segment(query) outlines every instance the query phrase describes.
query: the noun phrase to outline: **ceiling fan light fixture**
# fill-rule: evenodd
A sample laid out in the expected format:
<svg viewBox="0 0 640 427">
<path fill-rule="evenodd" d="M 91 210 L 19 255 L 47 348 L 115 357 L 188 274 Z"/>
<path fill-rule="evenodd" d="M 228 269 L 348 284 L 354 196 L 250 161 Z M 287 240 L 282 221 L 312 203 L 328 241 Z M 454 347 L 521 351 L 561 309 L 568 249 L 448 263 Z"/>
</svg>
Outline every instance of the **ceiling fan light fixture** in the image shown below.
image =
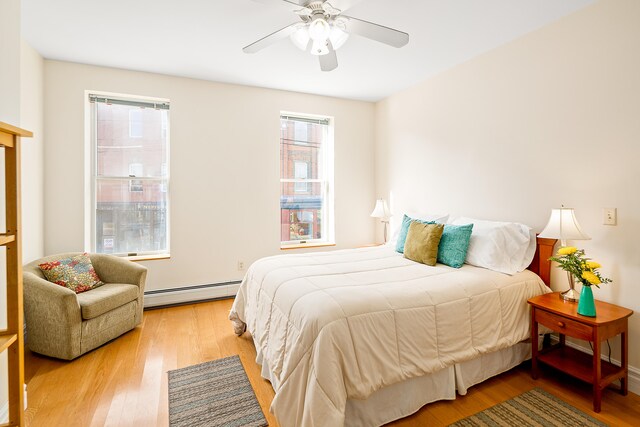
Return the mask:
<svg viewBox="0 0 640 427">
<path fill-rule="evenodd" d="M 296 28 L 295 32 L 292 33 L 290 37 L 293 44 L 301 50 L 306 51 L 310 40 L 309 32 L 306 24 L 299 24 Z"/>
<path fill-rule="evenodd" d="M 265 2 L 281 4 L 286 3 L 290 9 L 294 6 L 293 10 L 300 20 L 255 41 L 241 49 L 248 54 L 255 53 L 285 38 L 290 38 L 292 43 L 300 49 L 318 57 L 321 71 L 328 72 L 334 70 L 338 65 L 336 50 L 345 44 L 352 33 L 397 48 L 405 46 L 409 41 L 409 34 L 398 30 L 342 14 L 342 10 L 334 8 L 329 2 L 337 2 L 342 9 L 348 8 L 360 0 L 254 0 L 258 2 Z"/>
<path fill-rule="evenodd" d="M 343 24 L 336 21 L 332 27 L 329 38 L 331 42 L 334 49 L 335 50 L 339 49 L 346 42 L 349 37 L 349 33 L 345 31 L 346 29 Z"/>
<path fill-rule="evenodd" d="M 329 49 L 326 41 L 320 41 L 322 42 L 314 41 L 310 52 L 312 55 L 319 56 L 325 55 L 329 53 Z"/>
<path fill-rule="evenodd" d="M 331 30 L 329 23 L 323 18 L 317 18 L 312 21 L 309 25 L 308 33 L 311 39 L 318 43 L 326 42 L 329 37 Z"/>
</svg>

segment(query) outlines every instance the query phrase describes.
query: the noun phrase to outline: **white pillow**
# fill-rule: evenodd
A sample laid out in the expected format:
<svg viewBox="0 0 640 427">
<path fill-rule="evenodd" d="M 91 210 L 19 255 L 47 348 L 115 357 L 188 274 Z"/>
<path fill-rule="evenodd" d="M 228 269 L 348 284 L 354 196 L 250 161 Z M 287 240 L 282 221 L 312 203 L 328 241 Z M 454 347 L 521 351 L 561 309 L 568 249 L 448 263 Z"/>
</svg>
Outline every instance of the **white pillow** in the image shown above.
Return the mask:
<svg viewBox="0 0 640 427">
<path fill-rule="evenodd" d="M 536 248 L 536 241 L 535 234 L 530 227 L 517 223 L 489 221 L 460 217 L 449 222 L 455 225 L 474 224 L 465 263 L 512 275 L 524 270 L 529 266 L 534 256 Z"/>
<path fill-rule="evenodd" d="M 418 213 L 409 212 L 405 214 L 413 219 L 425 221 L 436 221 L 434 222 L 445 224 L 449 218 L 449 214 L 440 214 Z M 387 241 L 386 245 L 391 245 L 395 247 L 397 242 L 400 231 L 402 225 L 403 215 L 395 218 L 397 222 L 394 226 L 393 233 L 391 234 L 391 238 Z"/>
</svg>

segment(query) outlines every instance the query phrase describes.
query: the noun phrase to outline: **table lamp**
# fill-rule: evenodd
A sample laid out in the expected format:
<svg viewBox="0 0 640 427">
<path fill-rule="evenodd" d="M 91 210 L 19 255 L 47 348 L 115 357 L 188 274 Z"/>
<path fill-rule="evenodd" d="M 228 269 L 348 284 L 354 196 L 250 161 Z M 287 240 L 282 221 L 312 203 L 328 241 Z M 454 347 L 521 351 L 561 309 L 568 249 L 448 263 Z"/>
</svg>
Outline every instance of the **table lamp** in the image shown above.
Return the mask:
<svg viewBox="0 0 640 427">
<path fill-rule="evenodd" d="M 583 232 L 575 216 L 574 209 L 562 207 L 552 210 L 551 215 L 546 226 L 538 236 L 542 238 L 548 238 L 559 239 L 563 248 L 567 245 L 566 240 L 588 240 L 592 239 L 587 234 Z M 579 300 L 579 294 L 575 289 L 573 274 L 567 273 L 570 289 L 559 295 L 565 300 L 575 302 Z"/>
<path fill-rule="evenodd" d="M 385 199 L 378 199 L 375 206 L 373 211 L 370 216 L 376 218 L 380 218 L 382 223 L 384 224 L 384 243 L 388 242 L 387 241 L 387 229 L 389 221 L 388 219 L 392 216 L 387 203 Z"/>
</svg>

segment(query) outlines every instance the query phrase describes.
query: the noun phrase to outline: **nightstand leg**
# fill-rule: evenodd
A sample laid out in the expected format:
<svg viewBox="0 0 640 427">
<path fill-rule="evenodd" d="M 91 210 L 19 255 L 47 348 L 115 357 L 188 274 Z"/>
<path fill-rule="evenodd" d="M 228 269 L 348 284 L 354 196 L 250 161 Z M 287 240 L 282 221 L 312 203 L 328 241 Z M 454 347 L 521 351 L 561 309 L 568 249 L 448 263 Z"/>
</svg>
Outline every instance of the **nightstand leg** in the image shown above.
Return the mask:
<svg viewBox="0 0 640 427">
<path fill-rule="evenodd" d="M 538 366 L 537 362 L 538 346 L 538 325 L 535 318 L 535 307 L 532 307 L 531 312 L 531 351 L 532 359 L 531 357 L 532 368 L 531 375 L 534 380 L 538 378 Z"/>
<path fill-rule="evenodd" d="M 593 407 L 595 412 L 599 413 L 601 410 L 601 405 L 602 389 L 600 385 L 601 379 L 601 359 L 600 338 L 596 328 L 595 335 L 595 339 L 593 345 Z"/>
</svg>

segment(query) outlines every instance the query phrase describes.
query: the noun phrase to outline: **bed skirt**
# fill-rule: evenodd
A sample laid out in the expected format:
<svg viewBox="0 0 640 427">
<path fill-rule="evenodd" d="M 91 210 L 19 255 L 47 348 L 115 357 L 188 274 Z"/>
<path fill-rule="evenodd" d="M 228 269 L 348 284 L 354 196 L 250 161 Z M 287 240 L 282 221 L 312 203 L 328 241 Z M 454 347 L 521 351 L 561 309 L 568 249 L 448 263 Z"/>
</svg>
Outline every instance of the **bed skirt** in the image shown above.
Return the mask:
<svg viewBox="0 0 640 427">
<path fill-rule="evenodd" d="M 454 365 L 431 374 L 407 380 L 384 388 L 377 391 L 364 400 L 348 399 L 346 404 L 345 419 L 345 426 L 352 427 L 361 427 L 380 426 L 389 422 L 406 417 L 418 411 L 426 404 L 441 400 L 455 400 L 456 394 L 465 395 L 469 388 L 490 378 L 513 368 L 531 357 L 531 346 L 528 341 L 524 341 L 511 347 L 487 354 L 482 355 L 474 359 Z M 274 383 L 275 379 L 265 361 L 258 355 L 257 363 L 261 365 L 261 375 L 277 387 Z"/>
</svg>

